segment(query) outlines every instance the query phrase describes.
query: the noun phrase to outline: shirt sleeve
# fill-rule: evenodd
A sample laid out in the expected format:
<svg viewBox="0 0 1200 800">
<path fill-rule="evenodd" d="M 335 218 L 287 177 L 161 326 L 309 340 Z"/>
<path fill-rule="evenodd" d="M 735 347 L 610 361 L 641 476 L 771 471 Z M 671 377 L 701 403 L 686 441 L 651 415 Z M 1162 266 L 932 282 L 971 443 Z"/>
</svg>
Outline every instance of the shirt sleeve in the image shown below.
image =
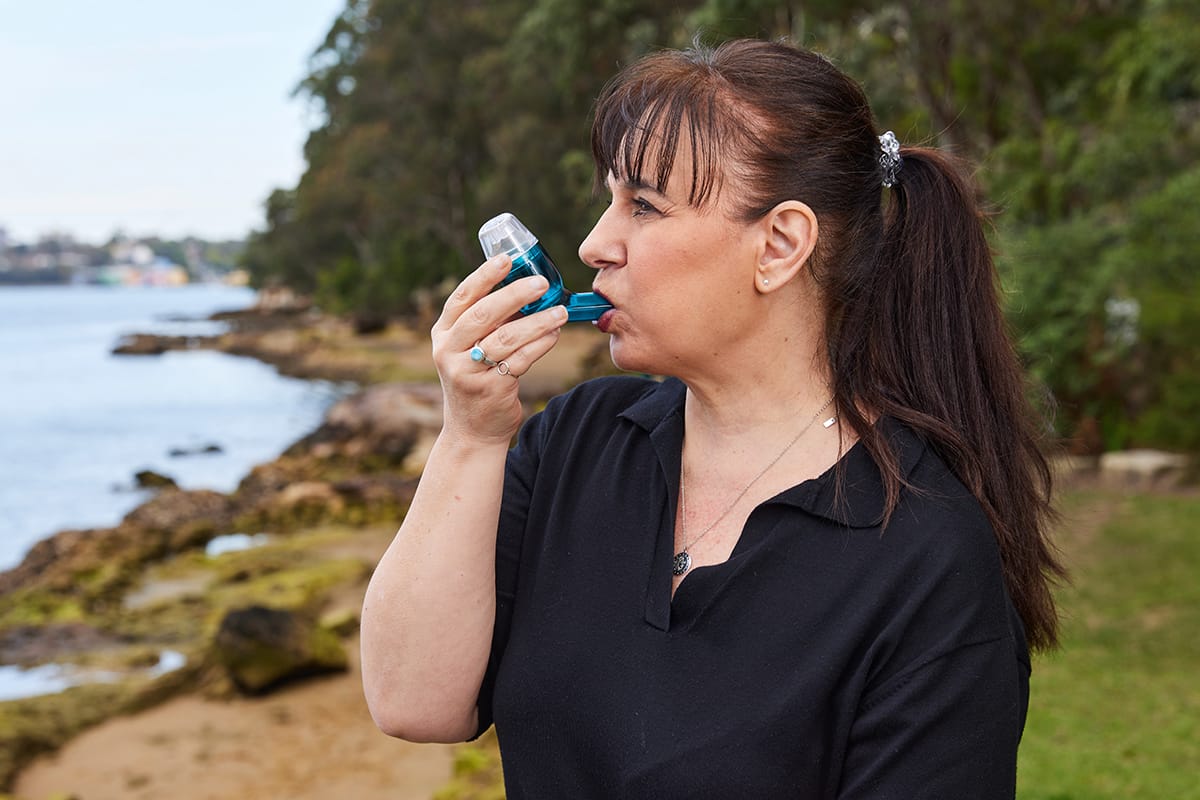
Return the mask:
<svg viewBox="0 0 1200 800">
<path fill-rule="evenodd" d="M 1005 637 L 963 645 L 901 673 L 863 698 L 850 735 L 839 800 L 947 798 L 958 800 L 1014 799 L 1016 753 L 1027 709 L 1029 662 L 1014 651 L 1014 640 Z"/>
<path fill-rule="evenodd" d="M 496 616 L 489 659 L 477 701 L 478 727 L 472 739 L 481 735 L 493 724 L 492 701 L 496 677 L 509 634 L 525 529 L 534 485 L 541 459 L 542 446 L 550 415 L 549 408 L 526 421 L 518 435 L 517 442 L 507 455 L 502 503 L 498 528 L 496 552 Z"/>
</svg>

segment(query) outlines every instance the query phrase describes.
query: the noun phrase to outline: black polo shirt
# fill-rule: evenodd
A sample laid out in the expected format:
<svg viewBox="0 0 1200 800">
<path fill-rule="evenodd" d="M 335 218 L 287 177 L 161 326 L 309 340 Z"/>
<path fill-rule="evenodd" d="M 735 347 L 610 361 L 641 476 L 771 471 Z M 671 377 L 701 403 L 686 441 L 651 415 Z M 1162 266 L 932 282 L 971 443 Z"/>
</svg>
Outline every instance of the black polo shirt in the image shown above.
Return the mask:
<svg viewBox="0 0 1200 800">
<path fill-rule="evenodd" d="M 692 569 L 671 599 L 673 534 L 683 432 L 684 384 L 622 377 L 591 381 L 556 399 L 524 426 L 509 456 L 497 550 L 497 617 L 491 661 L 479 697 L 481 732 L 495 719 L 510 798 L 1013 798 L 1016 754 L 1027 708 L 1029 665 L 1023 630 L 1006 592 L 992 529 L 976 500 L 909 428 L 883 420 L 909 483 L 886 530 L 880 530 L 885 496 L 878 469 L 860 444 L 843 456 L 845 503 L 836 502 L 834 470 L 783 492 L 754 509 L 728 562 Z"/>
</svg>

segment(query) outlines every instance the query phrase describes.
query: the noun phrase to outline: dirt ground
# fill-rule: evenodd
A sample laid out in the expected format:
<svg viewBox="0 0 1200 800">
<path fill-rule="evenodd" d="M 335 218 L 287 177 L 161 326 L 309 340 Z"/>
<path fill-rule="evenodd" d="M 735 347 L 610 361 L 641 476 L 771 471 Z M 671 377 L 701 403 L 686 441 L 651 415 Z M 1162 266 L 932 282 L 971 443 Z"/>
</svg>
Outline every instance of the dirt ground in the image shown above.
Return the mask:
<svg viewBox="0 0 1200 800">
<path fill-rule="evenodd" d="M 356 641 L 350 643 L 352 666 L 347 674 L 305 682 L 265 698 L 216 701 L 192 697 L 179 698 L 137 715 L 111 720 L 76 737 L 57 754 L 40 759 L 22 773 L 14 788 L 18 800 L 40 800 L 65 794 L 81 800 L 145 800 L 168 797 L 178 800 L 253 798 L 260 800 L 351 798 L 358 800 L 426 800 L 451 777 L 453 746 L 408 743 L 386 737 L 373 725 L 362 697 Z"/>
</svg>

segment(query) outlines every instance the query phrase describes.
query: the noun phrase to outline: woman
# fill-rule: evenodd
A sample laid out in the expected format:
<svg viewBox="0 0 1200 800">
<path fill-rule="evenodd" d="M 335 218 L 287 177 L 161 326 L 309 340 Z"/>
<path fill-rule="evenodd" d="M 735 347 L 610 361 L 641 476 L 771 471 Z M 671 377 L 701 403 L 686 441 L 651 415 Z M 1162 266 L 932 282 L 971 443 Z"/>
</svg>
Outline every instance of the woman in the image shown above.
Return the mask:
<svg viewBox="0 0 1200 800">
<path fill-rule="evenodd" d="M 368 588 L 362 619 L 364 684 L 373 716 L 385 732 L 413 740 L 463 741 L 496 722 L 509 797 L 1013 797 L 1017 748 L 1028 700 L 1028 647 L 1053 645 L 1057 621 L 1046 577 L 1061 573 L 1046 540 L 1050 481 L 997 301 L 993 266 L 970 189 L 946 157 L 878 135 L 862 90 L 821 57 L 782 44 L 739 40 L 715 49 L 654 54 L 617 75 L 599 99 L 591 143 L 598 174 L 613 200 L 579 251 L 596 273 L 594 288 L 615 305 L 598 323 L 620 369 L 673 376 L 661 383 L 627 376 L 588 382 L 552 402 L 520 429 L 519 377 L 553 346 L 566 316 L 561 307 L 517 319 L 514 312 L 546 290 L 544 279 L 528 278 L 488 293 L 509 268 L 506 257 L 490 259 L 458 287 L 433 330 L 434 354 L 445 392 L 445 423 L 409 513 Z"/>
</svg>

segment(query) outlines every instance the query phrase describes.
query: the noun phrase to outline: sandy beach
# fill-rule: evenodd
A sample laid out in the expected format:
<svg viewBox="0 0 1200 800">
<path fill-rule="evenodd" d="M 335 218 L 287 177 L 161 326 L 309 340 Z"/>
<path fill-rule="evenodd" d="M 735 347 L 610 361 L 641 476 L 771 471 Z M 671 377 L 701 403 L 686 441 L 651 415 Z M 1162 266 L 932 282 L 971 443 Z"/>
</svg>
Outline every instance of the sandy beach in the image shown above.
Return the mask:
<svg viewBox="0 0 1200 800">
<path fill-rule="evenodd" d="M 313 680 L 267 697 L 218 701 L 184 696 L 137 715 L 110 720 L 82 734 L 56 754 L 38 760 L 21 774 L 14 789 L 19 800 L 40 800 L 67 794 L 79 800 L 145 800 L 169 797 L 178 800 L 214 800 L 218 798 L 313 798 L 355 798 L 361 800 L 428 800 L 451 776 L 453 745 L 414 744 L 386 737 L 374 725 L 363 702 L 356 649 L 352 651 L 352 669 L 343 675 Z"/>
</svg>

